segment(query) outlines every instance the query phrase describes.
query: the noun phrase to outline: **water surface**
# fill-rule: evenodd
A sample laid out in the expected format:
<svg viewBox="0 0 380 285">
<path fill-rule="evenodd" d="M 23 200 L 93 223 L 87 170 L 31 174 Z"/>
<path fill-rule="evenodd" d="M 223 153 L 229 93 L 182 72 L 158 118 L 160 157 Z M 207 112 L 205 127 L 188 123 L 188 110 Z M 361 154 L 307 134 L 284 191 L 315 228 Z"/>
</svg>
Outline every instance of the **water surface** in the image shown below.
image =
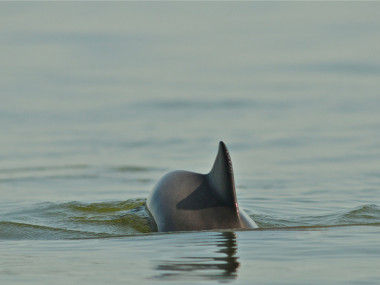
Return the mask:
<svg viewBox="0 0 380 285">
<path fill-rule="evenodd" d="M 57 284 L 78 283 L 82 284 L 169 283 L 311 284 L 376 284 L 380 279 L 379 227 L 380 223 L 380 111 L 379 5 L 375 3 L 153 3 L 24 3 L 0 3 L 0 127 L 2 131 L 0 142 L 0 281 L 6 284 Z M 260 226 L 259 230 L 237 231 L 215 231 L 161 234 L 153 233 L 144 207 L 146 198 L 156 181 L 169 170 L 182 169 L 204 173 L 210 171 L 220 139 L 226 142 L 232 156 L 239 204 Z"/>
</svg>

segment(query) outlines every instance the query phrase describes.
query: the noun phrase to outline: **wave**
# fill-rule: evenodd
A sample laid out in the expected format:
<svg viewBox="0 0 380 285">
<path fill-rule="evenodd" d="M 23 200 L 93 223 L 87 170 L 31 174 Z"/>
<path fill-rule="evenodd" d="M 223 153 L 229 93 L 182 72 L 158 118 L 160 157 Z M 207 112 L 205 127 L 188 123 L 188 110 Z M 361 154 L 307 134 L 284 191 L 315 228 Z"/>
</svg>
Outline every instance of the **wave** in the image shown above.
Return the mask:
<svg viewBox="0 0 380 285">
<path fill-rule="evenodd" d="M 71 202 L 61 203 L 39 203 L 3 214 L 0 218 L 0 239 L 18 240 L 23 239 L 70 239 L 103 238 L 152 233 L 152 227 L 150 219 L 145 208 L 146 199 L 131 199 L 124 201 L 117 201 L 94 203 Z M 364 205 L 351 209 L 319 216 L 287 217 L 280 217 L 257 214 L 250 215 L 260 227 L 260 230 L 271 229 L 296 229 L 349 226 L 380 226 L 380 207 L 376 205 Z"/>
<path fill-rule="evenodd" d="M 107 237 L 138 234 L 152 232 L 151 223 L 148 215 L 145 210 L 145 199 L 133 199 L 125 201 L 118 201 L 95 203 L 67 202 L 65 203 L 41 203 L 7 213 L 0 218 L 0 239 L 63 239 L 92 238 Z"/>
<path fill-rule="evenodd" d="M 364 205 L 351 209 L 330 213 L 325 215 L 313 216 L 305 216 L 283 217 L 256 214 L 251 216 L 261 228 L 290 227 L 322 227 L 360 225 L 375 225 L 380 223 L 380 207 L 374 204 L 370 204 L 368 205 Z"/>
</svg>

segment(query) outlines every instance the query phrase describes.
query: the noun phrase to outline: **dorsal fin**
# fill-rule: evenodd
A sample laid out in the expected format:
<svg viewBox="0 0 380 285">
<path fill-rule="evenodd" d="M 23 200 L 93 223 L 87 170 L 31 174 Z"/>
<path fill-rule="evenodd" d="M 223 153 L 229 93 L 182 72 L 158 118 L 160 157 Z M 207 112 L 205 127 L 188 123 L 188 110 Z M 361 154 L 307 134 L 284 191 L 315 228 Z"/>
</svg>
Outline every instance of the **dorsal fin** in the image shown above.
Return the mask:
<svg viewBox="0 0 380 285">
<path fill-rule="evenodd" d="M 208 175 L 209 182 L 213 186 L 212 188 L 216 191 L 218 196 L 222 201 L 226 205 L 237 210 L 237 200 L 236 196 L 235 187 L 234 177 L 231 159 L 229 153 L 225 144 L 220 140 L 218 152 L 212 169 Z"/>
</svg>

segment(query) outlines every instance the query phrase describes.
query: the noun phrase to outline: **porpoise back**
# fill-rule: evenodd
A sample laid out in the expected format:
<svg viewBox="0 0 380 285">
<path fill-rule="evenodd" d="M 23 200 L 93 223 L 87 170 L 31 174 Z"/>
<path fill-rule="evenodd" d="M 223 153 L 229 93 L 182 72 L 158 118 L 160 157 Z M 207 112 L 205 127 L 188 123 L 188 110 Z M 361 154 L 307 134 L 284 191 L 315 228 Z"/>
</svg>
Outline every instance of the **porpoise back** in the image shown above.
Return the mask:
<svg viewBox="0 0 380 285">
<path fill-rule="evenodd" d="M 241 209 L 239 209 L 236 196 L 234 178 L 232 164 L 229 153 L 225 144 L 220 141 L 218 153 L 211 171 L 207 174 L 202 174 L 181 170 L 170 172 L 161 178 L 152 191 L 147 200 L 147 208 L 153 220 L 154 227 L 160 232 L 181 231 L 190 231 L 220 229 L 253 228 L 257 228 L 256 223 Z"/>
</svg>

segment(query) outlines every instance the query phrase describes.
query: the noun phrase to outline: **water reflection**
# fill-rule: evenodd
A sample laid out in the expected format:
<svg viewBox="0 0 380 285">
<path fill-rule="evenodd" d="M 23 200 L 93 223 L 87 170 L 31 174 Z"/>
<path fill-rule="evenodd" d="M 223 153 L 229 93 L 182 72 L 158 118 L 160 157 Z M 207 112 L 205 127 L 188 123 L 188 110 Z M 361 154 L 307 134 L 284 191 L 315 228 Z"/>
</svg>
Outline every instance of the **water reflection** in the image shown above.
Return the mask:
<svg viewBox="0 0 380 285">
<path fill-rule="evenodd" d="M 202 243 L 198 244 L 196 249 L 192 248 L 191 253 L 187 250 L 183 252 L 182 251 L 176 252 L 174 257 L 160 260 L 155 268 L 160 274 L 154 277 L 158 279 L 173 280 L 178 280 L 182 279 L 189 280 L 195 279 L 208 280 L 217 280 L 226 282 L 231 281 L 237 278 L 240 264 L 236 255 L 237 249 L 236 234 L 233 232 L 222 232 L 211 243 Z M 208 251 L 211 247 L 212 251 Z"/>
</svg>

